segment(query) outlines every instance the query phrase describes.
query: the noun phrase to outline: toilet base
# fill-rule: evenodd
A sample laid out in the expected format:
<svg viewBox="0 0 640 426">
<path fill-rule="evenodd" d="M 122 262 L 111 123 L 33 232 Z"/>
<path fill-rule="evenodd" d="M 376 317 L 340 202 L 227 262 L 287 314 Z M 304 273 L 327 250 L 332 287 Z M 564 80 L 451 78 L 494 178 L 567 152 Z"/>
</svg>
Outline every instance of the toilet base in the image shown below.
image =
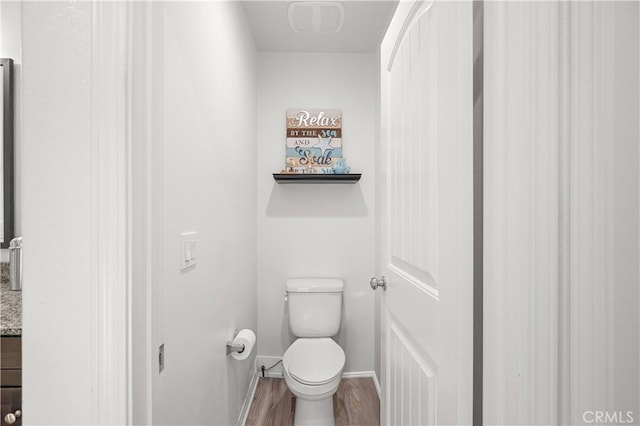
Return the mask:
<svg viewBox="0 0 640 426">
<path fill-rule="evenodd" d="M 332 395 L 327 398 L 316 400 L 306 400 L 299 397 L 296 398 L 294 418 L 294 426 L 309 426 L 313 425 L 320 426 L 334 426 L 335 424 L 334 418 L 333 399 Z"/>
</svg>

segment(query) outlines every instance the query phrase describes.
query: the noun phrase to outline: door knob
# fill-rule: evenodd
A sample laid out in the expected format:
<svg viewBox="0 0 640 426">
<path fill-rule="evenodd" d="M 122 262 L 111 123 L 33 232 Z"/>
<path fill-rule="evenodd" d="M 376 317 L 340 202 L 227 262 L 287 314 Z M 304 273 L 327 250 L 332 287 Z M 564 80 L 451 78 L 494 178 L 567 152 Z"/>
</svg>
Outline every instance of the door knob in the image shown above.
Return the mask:
<svg viewBox="0 0 640 426">
<path fill-rule="evenodd" d="M 383 275 L 381 279 L 377 279 L 376 277 L 372 277 L 370 281 L 370 285 L 373 290 L 375 290 L 379 287 L 382 287 L 383 291 L 386 291 L 387 287 L 387 283 L 385 275 L 384 277 Z"/>
<path fill-rule="evenodd" d="M 10 424 L 14 424 L 19 417 L 20 419 L 22 412 L 21 414 L 21 410 L 16 410 L 15 413 L 8 413 L 4 418 L 5 423 Z"/>
</svg>

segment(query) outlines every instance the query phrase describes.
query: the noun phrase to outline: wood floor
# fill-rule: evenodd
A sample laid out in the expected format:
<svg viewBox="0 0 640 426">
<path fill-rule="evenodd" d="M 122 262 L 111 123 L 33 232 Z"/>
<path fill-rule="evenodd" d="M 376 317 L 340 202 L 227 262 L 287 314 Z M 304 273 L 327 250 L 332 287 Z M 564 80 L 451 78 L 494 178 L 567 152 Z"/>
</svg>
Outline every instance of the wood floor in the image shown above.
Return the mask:
<svg viewBox="0 0 640 426">
<path fill-rule="evenodd" d="M 348 378 L 341 381 L 338 391 L 334 395 L 334 414 L 336 426 L 378 426 L 380 422 L 380 416 L 379 401 L 373 380 L 369 378 Z M 278 378 L 259 378 L 259 380 L 246 422 L 246 426 L 289 426 L 293 425 L 295 405 L 295 397 L 288 389 L 284 379 Z"/>
</svg>

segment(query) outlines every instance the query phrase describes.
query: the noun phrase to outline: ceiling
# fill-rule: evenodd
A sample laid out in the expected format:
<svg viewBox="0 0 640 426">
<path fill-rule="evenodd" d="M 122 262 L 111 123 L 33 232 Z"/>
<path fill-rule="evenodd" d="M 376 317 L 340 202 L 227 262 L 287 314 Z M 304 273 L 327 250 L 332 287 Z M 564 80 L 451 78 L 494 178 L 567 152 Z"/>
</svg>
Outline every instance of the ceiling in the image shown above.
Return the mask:
<svg viewBox="0 0 640 426">
<path fill-rule="evenodd" d="M 288 6 L 291 1 L 278 1 L 264 0 L 262 1 L 242 1 L 243 7 L 256 44 L 256 49 L 261 52 L 294 52 L 317 53 L 371 53 L 377 50 L 397 5 L 397 1 L 371 0 L 373 1 L 353 0 L 342 1 L 345 11 L 345 18 L 344 25 L 341 31 L 336 33 L 296 33 L 290 28 L 288 20 Z"/>
</svg>

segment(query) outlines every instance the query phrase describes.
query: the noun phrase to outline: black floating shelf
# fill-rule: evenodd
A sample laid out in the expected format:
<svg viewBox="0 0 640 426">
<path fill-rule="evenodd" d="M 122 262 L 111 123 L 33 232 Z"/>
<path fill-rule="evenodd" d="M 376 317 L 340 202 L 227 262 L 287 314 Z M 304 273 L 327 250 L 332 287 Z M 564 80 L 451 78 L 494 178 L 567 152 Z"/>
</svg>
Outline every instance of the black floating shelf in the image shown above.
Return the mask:
<svg viewBox="0 0 640 426">
<path fill-rule="evenodd" d="M 333 184 L 337 183 L 346 184 L 354 184 L 360 180 L 362 174 L 289 174 L 273 173 L 274 180 L 280 184 L 293 184 L 312 183 Z"/>
</svg>

